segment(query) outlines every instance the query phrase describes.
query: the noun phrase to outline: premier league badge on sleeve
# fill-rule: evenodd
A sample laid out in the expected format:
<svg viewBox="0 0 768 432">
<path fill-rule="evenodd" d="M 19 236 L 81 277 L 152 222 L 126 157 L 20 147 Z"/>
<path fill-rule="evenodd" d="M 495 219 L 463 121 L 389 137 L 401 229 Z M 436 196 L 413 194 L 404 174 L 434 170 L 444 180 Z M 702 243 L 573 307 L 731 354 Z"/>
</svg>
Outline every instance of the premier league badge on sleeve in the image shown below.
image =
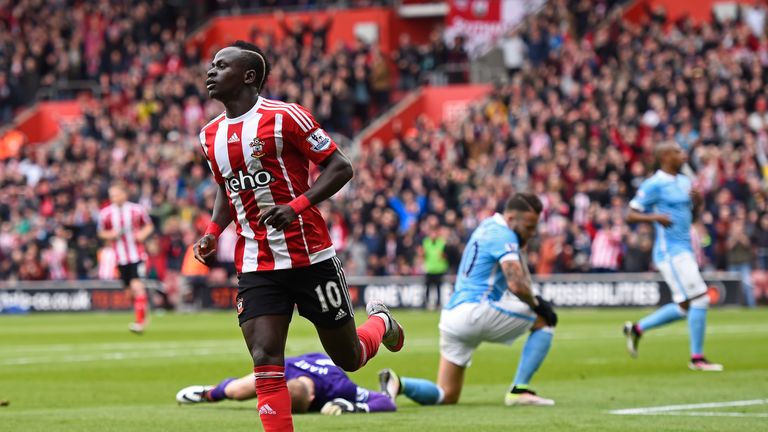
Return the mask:
<svg viewBox="0 0 768 432">
<path fill-rule="evenodd" d="M 307 140 L 311 145 L 311 149 L 315 152 L 322 152 L 326 150 L 330 147 L 331 143 L 331 138 L 321 129 L 317 129 L 310 134 L 307 138 Z"/>
<path fill-rule="evenodd" d="M 249 145 L 252 150 L 251 157 L 257 159 L 262 158 L 265 154 L 263 148 L 264 142 L 256 136 Z"/>
</svg>

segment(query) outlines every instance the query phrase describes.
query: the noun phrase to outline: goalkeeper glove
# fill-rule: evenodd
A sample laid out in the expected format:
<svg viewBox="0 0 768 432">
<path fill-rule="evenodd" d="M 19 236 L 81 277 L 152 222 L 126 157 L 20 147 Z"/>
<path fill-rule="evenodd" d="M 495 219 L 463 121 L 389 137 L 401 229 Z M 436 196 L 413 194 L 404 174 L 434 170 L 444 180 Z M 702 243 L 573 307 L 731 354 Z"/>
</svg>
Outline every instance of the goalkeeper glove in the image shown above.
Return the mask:
<svg viewBox="0 0 768 432">
<path fill-rule="evenodd" d="M 540 295 L 534 296 L 538 302 L 537 306 L 532 309 L 538 315 L 544 319 L 544 320 L 549 326 L 554 327 L 557 325 L 558 319 L 557 315 L 554 310 L 552 303 L 548 301 L 543 299 Z"/>
<path fill-rule="evenodd" d="M 336 416 L 348 413 L 370 412 L 367 405 L 362 403 L 353 403 L 341 398 L 337 398 L 328 402 L 322 407 L 321 412 L 323 415 Z"/>
</svg>

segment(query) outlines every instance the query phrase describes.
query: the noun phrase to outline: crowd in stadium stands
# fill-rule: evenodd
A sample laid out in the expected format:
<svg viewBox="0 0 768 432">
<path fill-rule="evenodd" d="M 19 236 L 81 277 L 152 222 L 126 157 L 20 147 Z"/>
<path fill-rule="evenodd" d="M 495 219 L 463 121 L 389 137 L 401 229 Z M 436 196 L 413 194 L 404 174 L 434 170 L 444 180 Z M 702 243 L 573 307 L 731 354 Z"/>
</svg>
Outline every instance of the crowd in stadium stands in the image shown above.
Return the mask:
<svg viewBox="0 0 768 432">
<path fill-rule="evenodd" d="M 509 69 L 508 82 L 498 84 L 487 102 L 472 108 L 465 120 L 440 126 L 420 117 L 415 127 L 400 131 L 390 143 L 374 141 L 360 150 L 354 181 L 335 198 L 321 205 L 349 274 L 372 275 L 448 273 L 456 269 L 463 243 L 478 222 L 498 209 L 514 190 L 534 190 L 546 204 L 539 235 L 529 260 L 536 273 L 649 270 L 653 232 L 648 226 L 628 227 L 623 220 L 626 206 L 642 179 L 653 172 L 653 145 L 664 140 L 675 140 L 689 153 L 696 184 L 705 195 L 707 205 L 693 236 L 701 247 L 700 262 L 705 269 L 729 269 L 749 275 L 753 266 L 768 270 L 768 206 L 763 168 L 768 165 L 768 101 L 763 91 L 768 75 L 768 37 L 740 20 L 698 25 L 683 20 L 666 27 L 662 10 L 649 11 L 648 22 L 641 25 L 607 17 L 610 1 L 557 0 L 501 41 Z M 86 109 L 86 125 L 48 147 L 24 147 L 22 156 L 0 164 L 0 186 L 6 199 L 0 200 L 0 279 L 93 278 L 100 274 L 94 216 L 103 204 L 110 179 L 128 179 L 132 198 L 147 206 L 158 230 L 148 243 L 150 274 L 172 283 L 178 273 L 198 281 L 226 275 L 195 266 L 189 247 L 205 228 L 215 189 L 199 151 L 196 131 L 221 108 L 205 99 L 202 81 L 207 59 L 194 49 L 184 49 L 185 20 L 169 20 L 148 2 L 129 9 L 114 8 L 112 16 L 88 13 L 89 1 L 68 12 L 51 8 L 50 26 L 43 33 L 30 25 L 19 39 L 25 18 L 0 33 L 0 51 L 15 45 L 10 68 L 0 67 L 0 83 L 26 78 L 31 67 L 39 84 L 67 72 L 98 78 L 104 99 Z M 393 88 L 407 90 L 416 86 L 452 50 L 436 35 L 431 46 L 413 48 L 405 35 L 392 59 L 386 59 L 372 46 L 333 47 L 323 54 L 325 21 L 296 27 L 295 37 L 275 44 L 269 34 L 254 33 L 253 39 L 266 48 L 275 66 L 267 90 L 268 96 L 305 104 L 328 129 L 351 134 L 348 118 L 357 116 L 360 125 L 388 103 Z M 219 258 L 231 273 L 234 235 L 230 230 L 222 237 Z M 46 53 L 68 53 L 64 62 L 46 64 Z M 400 73 L 398 80 L 378 64 L 390 61 Z M 308 31 L 314 43 L 303 49 L 296 41 Z M 142 16 L 150 25 L 132 26 Z M 457 47 L 456 62 L 466 61 Z"/>
<path fill-rule="evenodd" d="M 202 82 L 211 56 L 185 44 L 188 27 L 183 11 L 161 2 L 139 1 L 133 3 L 88 1 L 71 4 L 28 0 L 0 8 L 0 94 L 3 98 L 0 124 L 11 119 L 13 109 L 31 103 L 40 90 L 56 88 L 56 94 L 68 98 L 67 83 L 90 80 L 96 83 L 98 97 L 84 103 L 84 126 L 67 131 L 61 140 L 45 147 L 24 146 L 19 157 L 0 162 L 0 278 L 26 280 L 113 277 L 107 249 L 102 249 L 95 235 L 96 211 L 105 204 L 106 188 L 113 179 L 126 179 L 131 185 L 130 195 L 149 208 L 159 232 L 148 244 L 150 273 L 160 278 L 183 271 L 196 277 L 204 273 L 186 253 L 207 221 L 199 219 L 212 203 L 211 178 L 199 153 L 198 130 L 223 107 L 208 100 Z M 460 45 L 452 48 L 443 42 L 438 28 L 427 46 L 416 46 L 403 36 L 399 50 L 385 57 L 376 47 L 359 43 L 327 47 L 326 35 L 333 18 L 299 22 L 276 12 L 275 18 L 289 36 L 277 42 L 270 30 L 254 29 L 250 38 L 264 48 L 273 65 L 265 96 L 306 105 L 327 130 L 350 136 L 391 103 L 397 87 L 395 71 L 403 70 L 400 94 L 427 80 L 447 63 L 468 64 Z M 448 77 L 455 82 L 467 81 L 465 71 Z M 231 258 L 225 253 L 220 257 L 231 270 Z M 223 241 L 232 240 L 229 232 Z"/>
<path fill-rule="evenodd" d="M 114 104 L 143 99 L 147 102 L 140 107 L 142 116 L 151 117 L 166 107 L 167 100 L 156 101 L 151 87 L 162 87 L 173 95 L 174 103 L 184 108 L 186 124 L 195 126 L 201 103 L 201 94 L 196 81 L 209 52 L 202 57 L 196 48 L 185 43 L 192 11 L 163 2 L 140 1 L 134 2 L 60 2 L 52 5 L 40 0 L 24 0 L 14 6 L 0 5 L 0 125 L 7 124 L 13 117 L 14 111 L 33 102 L 42 95 L 51 98 L 71 98 L 84 90 L 90 90 Z M 380 52 L 377 47 L 358 42 L 351 46 L 327 47 L 327 34 L 334 17 L 305 20 L 288 18 L 278 9 L 274 15 L 288 37 L 276 43 L 273 29 L 252 28 L 251 39 L 263 47 L 274 63 L 268 90 L 269 96 L 302 104 L 313 109 L 318 119 L 327 129 L 351 135 L 390 104 L 395 87 L 393 71 L 398 70 L 403 78 L 399 90 L 407 91 L 428 80 L 431 73 L 447 69 L 453 70 L 442 82 L 466 82 L 467 59 L 461 38 L 450 46 L 444 43 L 439 28 L 435 32 L 429 45 L 413 46 L 407 34 L 403 35 L 399 49 L 389 57 Z M 306 7 L 312 7 L 312 2 L 297 2 Z M 369 3 L 351 2 L 358 7 Z"/>
</svg>

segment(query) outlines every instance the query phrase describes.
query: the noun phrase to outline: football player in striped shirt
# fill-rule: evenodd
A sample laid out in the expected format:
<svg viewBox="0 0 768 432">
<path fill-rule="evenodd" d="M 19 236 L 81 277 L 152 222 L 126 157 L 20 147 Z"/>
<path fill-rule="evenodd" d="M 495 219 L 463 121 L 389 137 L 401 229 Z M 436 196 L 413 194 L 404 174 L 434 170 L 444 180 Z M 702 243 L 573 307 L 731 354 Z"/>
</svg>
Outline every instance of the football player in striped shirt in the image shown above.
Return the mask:
<svg viewBox="0 0 768 432">
<path fill-rule="evenodd" d="M 115 182 L 110 187 L 108 191 L 111 204 L 100 210 L 98 225 L 98 236 L 111 244 L 115 254 L 121 280 L 128 296 L 132 299 L 135 316 L 135 321 L 129 325 L 129 331 L 140 334 L 145 330 L 148 299 L 146 289 L 142 281 L 145 256 L 143 244 L 153 231 L 154 227 L 146 210 L 143 206 L 127 201 L 127 185 L 122 182 Z"/>
<path fill-rule="evenodd" d="M 239 235 L 234 259 L 239 281 L 236 303 L 240 326 L 253 360 L 260 415 L 265 431 L 292 431 L 291 400 L 286 384 L 284 354 L 288 330 L 294 309 L 314 324 L 324 348 L 334 362 L 347 372 L 357 370 L 376 354 L 381 343 L 391 351 L 398 351 L 403 347 L 404 331 L 381 301 L 370 302 L 367 307 L 368 320 L 356 330 L 353 315 L 353 309 L 341 264 L 336 255 L 325 221 L 315 206 L 338 192 L 353 176 L 352 164 L 304 107 L 265 98 L 260 95 L 270 71 L 270 65 L 262 51 L 253 44 L 238 41 L 215 54 L 205 82 L 210 97 L 223 103 L 226 110 L 201 129 L 200 143 L 218 188 L 211 222 L 205 234 L 194 246 L 196 258 L 203 262 L 215 252 L 218 234 L 233 221 Z M 309 183 L 309 163 L 321 166 L 323 171 L 310 187 Z"/>
</svg>

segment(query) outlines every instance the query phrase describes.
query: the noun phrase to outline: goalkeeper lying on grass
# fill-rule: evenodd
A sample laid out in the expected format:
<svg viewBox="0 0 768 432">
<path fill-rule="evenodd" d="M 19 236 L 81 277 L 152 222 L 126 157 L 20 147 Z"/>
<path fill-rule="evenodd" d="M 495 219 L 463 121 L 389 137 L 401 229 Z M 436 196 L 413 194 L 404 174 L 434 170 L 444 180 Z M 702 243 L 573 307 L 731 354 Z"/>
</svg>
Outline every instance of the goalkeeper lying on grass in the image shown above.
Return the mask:
<svg viewBox="0 0 768 432">
<path fill-rule="evenodd" d="M 345 373 L 342 369 L 335 365 L 329 357 L 320 353 L 310 353 L 301 356 L 286 358 L 285 375 L 291 399 L 292 413 L 320 412 L 326 415 L 339 415 L 346 413 L 390 412 L 397 410 L 393 400 L 383 394 L 357 386 Z M 226 399 L 243 401 L 256 398 L 255 382 L 253 374 L 237 379 L 229 378 L 222 381 L 216 386 L 195 385 L 184 388 L 177 393 L 176 399 L 179 404 L 190 404 L 221 401 Z M 271 409 L 266 404 L 261 410 Z"/>
</svg>

